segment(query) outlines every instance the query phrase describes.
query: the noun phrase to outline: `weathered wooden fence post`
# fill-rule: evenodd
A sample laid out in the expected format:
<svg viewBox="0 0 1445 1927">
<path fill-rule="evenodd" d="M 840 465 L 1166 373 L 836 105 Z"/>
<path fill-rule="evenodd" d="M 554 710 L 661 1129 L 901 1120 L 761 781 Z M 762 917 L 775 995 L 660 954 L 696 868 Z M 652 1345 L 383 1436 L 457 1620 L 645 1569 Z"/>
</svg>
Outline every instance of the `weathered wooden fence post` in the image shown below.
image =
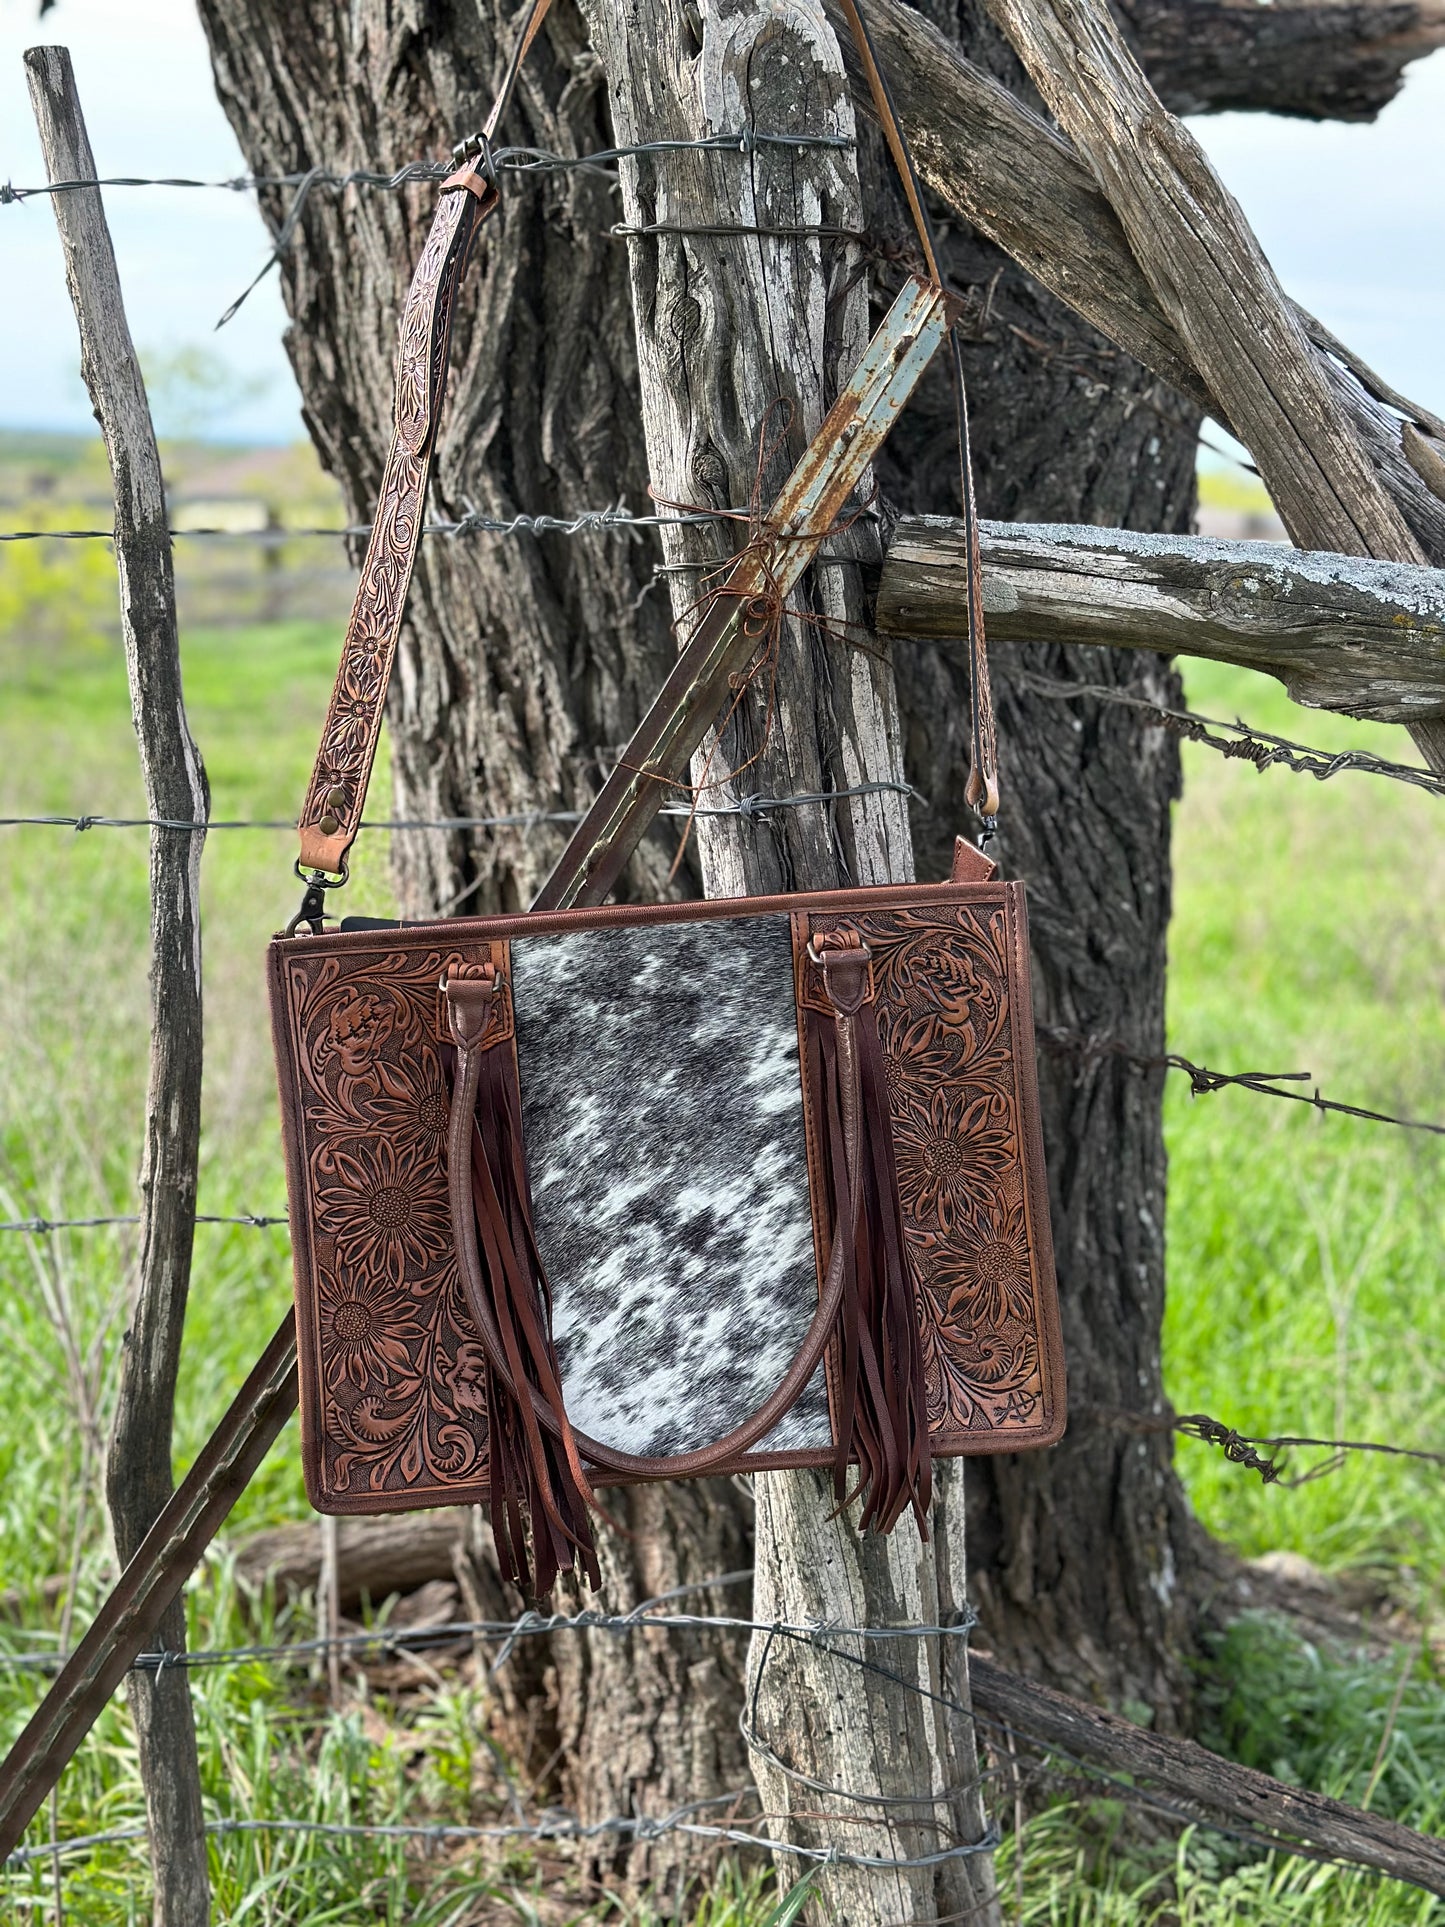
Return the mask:
<svg viewBox="0 0 1445 1927">
<path fill-rule="evenodd" d="M 719 509 L 769 501 L 867 341 L 867 295 L 854 239 L 863 224 L 852 107 L 837 39 L 814 0 L 765 9 L 752 0 L 705 0 L 695 9 L 649 0 L 583 0 L 592 39 L 606 66 L 618 143 L 736 134 L 797 137 L 797 147 L 743 139 L 733 151 L 674 151 L 623 162 L 623 190 L 650 472 L 659 497 Z M 908 879 L 912 864 L 891 664 L 870 631 L 857 561 L 876 555 L 876 535 L 862 524 L 827 544 L 833 555 L 806 576 L 780 628 L 774 674 L 761 675 L 726 732 L 699 755 L 693 773 L 717 799 L 894 785 L 871 795 L 762 815 L 704 820 L 697 826 L 710 896 Z M 766 1808 L 793 1841 L 891 1861 L 910 1861 L 985 1839 L 972 1721 L 911 1688 L 969 1703 L 964 1637 L 888 1642 L 885 1660 L 856 1640 L 839 1639 L 839 1659 L 814 1646 L 757 1636 L 749 1664 L 754 1773 Z M 763 1620 L 948 1624 L 965 1619 L 962 1480 L 957 1464 L 940 1467 L 929 1548 L 906 1520 L 889 1540 L 862 1539 L 835 1510 L 828 1476 L 806 1472 L 759 1475 L 754 1615 Z M 990 1854 L 985 1851 L 920 1867 L 883 1869 L 838 1863 L 822 1876 L 825 1909 L 857 1926 L 963 1915 L 982 1924 L 998 1918 Z M 665 530 L 673 609 L 684 625 L 702 573 L 736 546 L 736 523 Z M 892 1681 L 849 1662 L 862 1658 L 888 1669 Z M 787 1878 L 801 1869 L 780 1855 Z"/>
<path fill-rule="evenodd" d="M 140 368 L 126 320 L 116 263 L 98 188 L 52 196 L 80 338 L 82 370 L 105 440 L 115 489 L 115 543 L 127 671 L 151 829 L 150 857 L 152 1033 L 142 1165 L 139 1286 L 129 1328 L 107 1470 L 107 1493 L 118 1560 L 128 1562 L 172 1491 L 171 1441 L 175 1389 L 192 1254 L 202 1075 L 202 1007 L 199 876 L 204 830 L 159 826 L 205 823 L 209 801 L 205 773 L 184 712 L 171 554 L 161 465 Z M 157 1927 L 196 1927 L 209 1919 L 208 1873 L 194 1724 L 186 1672 L 173 1668 L 129 1675 L 149 1819 Z M 96 172 L 67 49 L 41 46 L 24 55 L 32 101 L 50 179 L 94 179 Z M 185 1645 L 184 1604 L 177 1598 L 160 1623 L 161 1649 L 179 1653 Z M 104 959 L 96 958 L 97 997 L 105 996 Z"/>
</svg>

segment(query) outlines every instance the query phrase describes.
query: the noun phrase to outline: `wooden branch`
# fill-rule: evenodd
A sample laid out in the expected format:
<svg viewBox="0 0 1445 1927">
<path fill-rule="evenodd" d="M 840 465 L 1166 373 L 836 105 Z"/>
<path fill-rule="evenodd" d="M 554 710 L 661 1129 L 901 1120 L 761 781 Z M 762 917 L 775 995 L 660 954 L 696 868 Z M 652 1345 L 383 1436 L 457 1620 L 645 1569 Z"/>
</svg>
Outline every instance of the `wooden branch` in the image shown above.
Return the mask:
<svg viewBox="0 0 1445 1927">
<path fill-rule="evenodd" d="M 1260 670 L 1279 678 L 1298 702 L 1375 720 L 1406 724 L 1445 716 L 1445 571 L 1253 542 L 1233 542 L 1065 526 L 983 522 L 980 532 L 989 633 L 994 641 L 1082 643 L 1199 656 Z M 959 523 L 949 518 L 915 517 L 900 521 L 890 542 L 878 596 L 877 621 L 880 632 L 947 642 L 964 634 L 966 554 Z"/>
<path fill-rule="evenodd" d="M 1162 106 L 1102 0 L 989 0 L 1049 109 L 1099 178 L 1149 283 L 1208 388 L 1225 404 L 1234 430 L 1252 451 L 1287 528 L 1307 547 L 1424 559 L 1317 365 L 1301 326 L 1242 213 L 1191 134 Z"/>
<path fill-rule="evenodd" d="M 1243 110 L 1349 121 L 1370 121 L 1399 92 L 1405 66 L 1445 44 L 1445 7 L 1440 0 L 1273 0 L 1273 4 L 1241 6 L 1234 0 L 1119 0 L 1119 11 L 1145 72 L 1167 106 L 1178 115 Z"/>
<path fill-rule="evenodd" d="M 929 186 L 1045 286 L 1113 341 L 1238 433 L 1228 400 L 1196 366 L 1192 351 L 1156 296 L 1098 179 L 1068 140 L 964 55 L 919 13 L 899 0 L 862 0 L 921 172 Z M 1340 349 L 1311 318 L 1296 310 L 1301 328 L 1316 342 L 1319 372 L 1354 428 L 1384 486 L 1432 561 L 1445 564 L 1445 503 L 1407 456 L 1398 421 L 1376 397 L 1385 387 L 1367 371 L 1354 375 L 1330 357 Z M 1429 432 L 1434 417 L 1406 402 L 1401 410 Z M 857 72 L 852 73 L 855 95 L 861 107 L 865 98 Z"/>
<path fill-rule="evenodd" d="M 1287 529 L 1299 546 L 1415 562 L 1426 557 L 1387 482 L 1388 477 L 1282 290 L 1250 227 L 1191 134 L 1163 107 L 1124 41 L 1106 0 L 988 0 L 1044 99 L 1100 179 L 1155 295 L 1240 438 L 1248 445 Z M 1430 722 L 1412 732 L 1431 767 L 1445 772 L 1445 725 Z"/>
<path fill-rule="evenodd" d="M 1189 1740 L 1159 1734 L 1013 1674 L 975 1652 L 972 1661 L 974 1703 L 985 1733 L 990 1722 L 1079 1759 L 1139 1778 L 1150 1788 L 1251 1828 L 1270 1830 L 1331 1856 L 1374 1869 L 1437 1894 L 1445 1894 L 1445 1841 L 1228 1761 Z"/>
<path fill-rule="evenodd" d="M 171 1445 L 174 1398 L 191 1261 L 200 1121 L 202 1026 L 199 872 L 204 833 L 152 830 L 150 852 L 152 1033 L 142 1165 L 139 1284 L 125 1350 L 107 1471 L 107 1491 L 118 1558 L 127 1563 L 172 1491 Z M 99 190 L 52 196 L 80 338 L 82 371 L 105 439 L 115 494 L 115 541 L 125 656 L 148 811 L 157 818 L 204 822 L 210 805 L 204 770 L 185 717 L 163 476 L 141 372 L 128 328 L 117 269 Z M 186 1674 L 176 1669 L 132 1679 L 131 1695 L 149 1818 L 157 1927 L 203 1927 L 209 1916 L 209 1885 L 195 1734 Z M 68 51 L 45 46 L 25 53 L 31 97 L 50 180 L 96 177 Z M 178 1600 L 162 1623 L 161 1638 L 170 1651 L 185 1647 L 184 1611 Z M 95 958 L 99 998 L 104 998 L 105 959 Z"/>
<path fill-rule="evenodd" d="M 340 1520 L 336 1532 L 336 1600 L 342 1611 L 351 1612 L 367 1600 L 377 1607 L 393 1594 L 407 1594 L 435 1580 L 452 1577 L 458 1548 L 465 1545 L 472 1530 L 472 1514 L 465 1507 Z M 258 1591 L 273 1586 L 279 1601 L 318 1590 L 322 1579 L 324 1521 L 313 1519 L 284 1524 L 247 1537 L 236 1549 L 235 1566 L 238 1579 Z"/>
</svg>

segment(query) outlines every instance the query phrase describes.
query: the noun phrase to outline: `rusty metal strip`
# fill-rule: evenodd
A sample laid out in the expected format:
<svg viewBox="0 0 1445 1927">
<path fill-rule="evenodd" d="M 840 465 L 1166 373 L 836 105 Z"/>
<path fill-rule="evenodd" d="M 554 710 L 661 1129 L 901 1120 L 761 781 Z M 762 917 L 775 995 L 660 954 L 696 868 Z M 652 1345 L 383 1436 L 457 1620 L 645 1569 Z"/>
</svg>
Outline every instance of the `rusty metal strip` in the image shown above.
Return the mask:
<svg viewBox="0 0 1445 1927">
<path fill-rule="evenodd" d="M 64 1664 L 42 1702 L 0 1766 L 0 1867 L 14 1850 L 64 1768 L 160 1622 L 297 1404 L 295 1316 L 289 1312 L 219 1425 L 156 1520 L 79 1645 Z"/>
<path fill-rule="evenodd" d="M 810 564 L 947 333 L 950 302 L 938 285 L 916 277 L 905 286 L 775 502 L 766 522 L 774 540 L 744 550 L 721 585 L 650 709 L 531 906 L 535 911 L 601 903 L 722 706 L 730 677 L 745 668 L 758 645 L 744 618 L 750 598 L 787 593 Z"/>
</svg>

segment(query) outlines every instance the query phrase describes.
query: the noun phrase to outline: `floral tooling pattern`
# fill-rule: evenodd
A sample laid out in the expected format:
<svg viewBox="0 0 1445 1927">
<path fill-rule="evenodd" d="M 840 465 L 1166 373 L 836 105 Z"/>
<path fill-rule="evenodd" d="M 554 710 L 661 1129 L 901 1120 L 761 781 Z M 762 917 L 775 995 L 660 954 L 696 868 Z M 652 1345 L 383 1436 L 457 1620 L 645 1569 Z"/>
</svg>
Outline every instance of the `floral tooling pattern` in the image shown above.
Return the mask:
<svg viewBox="0 0 1445 1927">
<path fill-rule="evenodd" d="M 503 945 L 465 939 L 444 948 L 430 932 L 337 949 L 307 943 L 279 946 L 289 1103 L 306 1422 L 315 1494 L 342 1511 L 473 1501 L 485 1496 L 484 1362 L 453 1259 L 446 1181 L 447 1089 L 437 983 L 455 963 L 507 962 Z M 994 894 L 988 902 L 848 916 L 870 946 L 907 1239 L 919 1292 L 935 1450 L 977 1450 L 986 1438 L 1042 1431 L 1062 1388 L 1046 1386 L 1047 1228 L 1026 1183 L 1011 981 L 1022 984 L 1009 907 Z M 500 1035 L 510 1037 L 513 1013 L 504 1008 Z M 804 1001 L 817 990 L 804 970 Z"/>
<path fill-rule="evenodd" d="M 1044 1310 L 1033 1202 L 1027 1195 L 1008 962 L 1013 936 L 1005 903 L 945 910 L 906 910 L 841 919 L 859 930 L 871 950 L 879 1029 L 885 1055 L 899 1186 L 908 1250 L 919 1291 L 935 1448 L 956 1435 L 1041 1423 L 1044 1397 L 1040 1336 Z M 831 920 L 814 919 L 815 933 Z"/>
<path fill-rule="evenodd" d="M 321 1490 L 365 1509 L 368 1496 L 409 1492 L 417 1503 L 479 1495 L 486 1473 L 482 1399 L 483 1357 L 461 1289 L 453 1251 L 446 1181 L 445 1145 L 449 1106 L 440 1039 L 437 984 L 452 964 L 488 960 L 488 944 L 286 958 L 287 997 L 297 1079 L 295 1121 L 306 1193 L 296 1202 L 311 1230 L 312 1286 L 299 1302 L 301 1334 L 310 1379 L 308 1429 L 319 1445 Z"/>
<path fill-rule="evenodd" d="M 314 771 L 301 817 L 304 863 L 337 869 L 356 830 L 375 753 L 383 707 L 421 526 L 430 464 L 430 433 L 443 386 L 451 307 L 466 247 L 477 218 L 473 197 L 464 191 L 442 195 L 426 246 L 415 271 L 401 325 L 396 374 L 396 436 L 390 452 Z"/>
</svg>

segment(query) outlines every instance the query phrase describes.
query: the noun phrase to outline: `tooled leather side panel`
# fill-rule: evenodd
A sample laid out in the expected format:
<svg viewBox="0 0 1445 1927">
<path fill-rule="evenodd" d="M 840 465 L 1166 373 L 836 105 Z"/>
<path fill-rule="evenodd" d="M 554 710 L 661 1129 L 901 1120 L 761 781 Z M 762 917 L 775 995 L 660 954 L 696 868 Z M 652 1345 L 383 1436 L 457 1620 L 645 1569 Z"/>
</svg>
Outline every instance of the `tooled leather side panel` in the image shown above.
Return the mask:
<svg viewBox="0 0 1445 1927">
<path fill-rule="evenodd" d="M 935 1452 L 1001 1451 L 1050 1442 L 1063 1427 L 1062 1360 L 1038 1116 L 1021 886 L 1009 885 L 976 903 L 795 917 L 800 1007 L 821 1006 L 819 972 L 806 958 L 807 936 L 842 924 L 858 930 L 872 951 L 876 1009 L 886 1065 L 908 1254 L 919 1296 Z M 804 1107 L 814 1209 L 825 1195 L 823 1153 L 815 1120 Z M 819 1253 L 826 1253 L 826 1233 L 817 1232 Z"/>
<path fill-rule="evenodd" d="M 507 978 L 507 946 L 485 941 L 400 950 L 380 946 L 345 956 L 273 946 L 273 994 L 288 1116 L 288 1173 L 295 1260 L 307 1490 L 318 1510 L 370 1512 L 485 1499 L 487 1473 L 482 1395 L 483 1357 L 464 1298 L 454 1256 L 447 1194 L 445 1144 L 450 1107 L 438 1010 L 439 982 L 451 966 L 491 962 Z M 510 1050 L 514 1025 L 506 992 L 495 1042 Z"/>
<path fill-rule="evenodd" d="M 1034 1263 L 1044 1397 L 1045 1444 L 1053 1444 L 1063 1435 L 1067 1421 L 1066 1367 L 1052 1238 L 1049 1197 L 1038 1086 L 1038 1060 L 1033 1018 L 1026 893 L 1021 883 L 1010 887 L 1008 911 L 1013 944 L 1013 991 L 1016 1016 L 1014 1063 L 1024 1163 L 1028 1178 L 1029 1236 Z"/>
</svg>

